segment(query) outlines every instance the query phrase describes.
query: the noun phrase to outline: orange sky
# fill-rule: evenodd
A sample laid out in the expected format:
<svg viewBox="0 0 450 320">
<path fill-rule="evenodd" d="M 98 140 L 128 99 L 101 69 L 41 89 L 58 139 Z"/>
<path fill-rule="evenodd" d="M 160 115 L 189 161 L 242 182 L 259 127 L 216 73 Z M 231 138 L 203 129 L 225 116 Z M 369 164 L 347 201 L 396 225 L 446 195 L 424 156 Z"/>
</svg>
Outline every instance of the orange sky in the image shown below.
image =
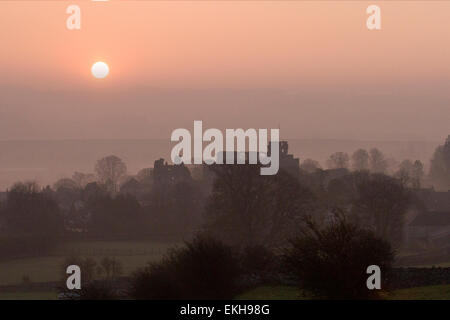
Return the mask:
<svg viewBox="0 0 450 320">
<path fill-rule="evenodd" d="M 194 119 L 206 121 L 206 126 L 227 127 L 274 127 L 281 123 L 285 137 L 351 138 L 356 136 L 366 139 L 442 139 L 447 136 L 450 120 L 450 2 L 402 2 L 362 1 L 320 2 L 304 1 L 274 2 L 196 1 L 192 2 L 116 1 L 94 3 L 87 1 L 0 1 L 0 96 L 6 94 L 6 102 L 0 105 L 0 139 L 49 138 L 92 138 L 167 137 L 176 126 L 191 126 Z M 376 2 L 382 7 L 382 31 L 368 31 L 365 25 L 365 7 Z M 77 2 L 82 10 L 82 28 L 79 32 L 66 30 L 66 7 Z M 110 77 L 100 81 L 90 76 L 90 67 L 97 60 L 107 61 L 111 70 Z M 177 101 L 145 92 L 147 87 L 175 90 Z M 210 93 L 203 97 L 199 91 L 212 88 L 248 90 L 252 93 Z M 184 90 L 195 90 L 195 99 Z M 220 105 L 211 115 L 206 111 Z M 121 112 L 125 104 L 127 109 L 126 117 Z M 89 112 L 82 117 L 78 114 L 80 110 Z M 51 92 L 51 98 L 42 93 Z M 106 109 L 111 114 L 103 116 Z"/>
</svg>

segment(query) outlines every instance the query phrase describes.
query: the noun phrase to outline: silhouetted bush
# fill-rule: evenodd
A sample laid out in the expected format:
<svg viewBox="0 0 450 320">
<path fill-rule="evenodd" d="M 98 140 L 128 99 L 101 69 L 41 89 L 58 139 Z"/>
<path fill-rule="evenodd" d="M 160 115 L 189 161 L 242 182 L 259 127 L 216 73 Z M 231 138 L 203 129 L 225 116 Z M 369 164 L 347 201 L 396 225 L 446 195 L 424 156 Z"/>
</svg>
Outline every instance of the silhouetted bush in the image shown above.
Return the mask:
<svg viewBox="0 0 450 320">
<path fill-rule="evenodd" d="M 372 232 L 358 228 L 357 226 L 348 222 L 342 217 L 337 216 L 335 220 L 321 230 L 311 221 L 307 222 L 309 229 L 305 234 L 291 240 L 291 247 L 285 251 L 284 260 L 287 270 L 298 278 L 301 288 L 309 291 L 318 298 L 339 299 L 359 299 L 376 298 L 378 290 L 369 290 L 365 284 L 369 276 L 366 272 L 368 266 L 375 265 L 380 266 L 382 277 L 389 274 L 394 256 L 389 243 L 375 236 Z M 382 281 L 382 289 L 386 282 Z"/>
<path fill-rule="evenodd" d="M 175 262 L 172 262 L 167 259 L 163 262 L 150 264 L 145 268 L 134 273 L 132 280 L 131 296 L 136 299 L 147 300 L 171 300 L 182 299 L 181 285 L 179 277 L 176 273 Z"/>
<path fill-rule="evenodd" d="M 204 236 L 197 236 L 190 242 L 186 242 L 184 246 L 180 248 L 172 249 L 163 259 L 160 263 L 151 264 L 144 269 L 137 271 L 134 275 L 132 281 L 131 296 L 136 299 L 229 299 L 235 296 L 238 292 L 237 280 L 240 274 L 239 261 L 230 247 L 215 239 Z"/>
<path fill-rule="evenodd" d="M 254 281 L 266 283 L 271 281 L 274 277 L 277 272 L 278 264 L 276 263 L 277 259 L 274 253 L 270 249 L 266 247 L 261 245 L 255 246 L 249 246 L 244 248 L 241 254 L 241 265 L 243 273 L 249 278 Z"/>
</svg>

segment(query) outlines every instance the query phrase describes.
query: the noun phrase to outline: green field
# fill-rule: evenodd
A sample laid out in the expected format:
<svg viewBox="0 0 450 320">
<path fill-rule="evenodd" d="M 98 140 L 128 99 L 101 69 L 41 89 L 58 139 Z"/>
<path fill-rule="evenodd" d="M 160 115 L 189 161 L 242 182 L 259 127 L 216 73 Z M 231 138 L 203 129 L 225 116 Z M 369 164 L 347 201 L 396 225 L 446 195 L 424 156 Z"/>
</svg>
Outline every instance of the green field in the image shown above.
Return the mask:
<svg viewBox="0 0 450 320">
<path fill-rule="evenodd" d="M 302 291 L 295 287 L 287 286 L 276 286 L 272 287 L 268 286 L 262 286 L 249 291 L 236 297 L 239 300 L 288 300 L 309 299 L 311 298 L 306 292 Z M 441 285 L 437 286 L 430 286 L 396 290 L 385 296 L 386 299 L 391 300 L 450 300 L 450 285 Z"/>
<path fill-rule="evenodd" d="M 5 293 L 1 293 L 0 291 L 0 300 L 56 300 L 57 298 L 57 292 L 46 291 L 44 292 L 21 292 Z"/>
<path fill-rule="evenodd" d="M 450 300 L 450 285 L 440 285 L 438 286 L 434 286 L 418 287 L 406 289 L 396 290 L 387 298 L 393 300 Z"/>
<path fill-rule="evenodd" d="M 12 285 L 21 284 L 23 277 L 27 277 L 33 282 L 47 282 L 60 280 L 62 265 L 65 258 L 70 256 L 89 257 L 98 260 L 104 257 L 113 257 L 117 259 L 122 263 L 124 275 L 129 275 L 138 268 L 145 266 L 149 261 L 158 261 L 168 248 L 173 247 L 175 243 L 166 242 L 144 241 L 78 241 L 64 244 L 56 248 L 47 256 L 43 257 L 18 259 L 0 262 L 0 285 Z"/>
<path fill-rule="evenodd" d="M 251 290 L 236 297 L 237 300 L 302 300 L 306 300 L 311 298 L 307 292 L 302 291 L 296 287 L 290 286 L 262 286 Z"/>
<path fill-rule="evenodd" d="M 158 261 L 169 248 L 176 246 L 176 242 L 162 242 L 150 241 L 76 241 L 63 244 L 57 247 L 46 256 L 42 257 L 18 259 L 0 262 L 0 285 L 21 285 L 25 277 L 34 283 L 60 281 L 62 272 L 62 264 L 65 258 L 73 256 L 84 257 L 90 257 L 98 261 L 104 257 L 114 257 L 122 263 L 123 275 L 129 275 L 137 269 L 152 261 Z M 312 299 L 308 293 L 291 286 L 261 286 L 240 295 L 236 299 L 288 300 Z M 433 299 L 450 300 L 450 285 L 441 285 L 397 290 L 384 297 L 392 300 L 424 299 Z M 40 299 L 45 300 L 57 298 L 56 293 L 43 289 L 42 291 L 18 292 L 0 292 L 0 300 L 11 299 Z"/>
<path fill-rule="evenodd" d="M 312 298 L 308 294 L 294 287 L 288 286 L 276 286 L 272 287 L 268 286 L 262 286 L 240 295 L 235 299 L 240 300 L 303 300 Z M 384 297 L 389 300 L 450 300 L 450 285 L 442 285 L 438 286 L 430 286 L 396 290 Z M 57 299 L 57 295 L 55 292 L 43 291 L 44 292 L 4 293 L 0 293 L 0 300 L 52 300 Z"/>
</svg>

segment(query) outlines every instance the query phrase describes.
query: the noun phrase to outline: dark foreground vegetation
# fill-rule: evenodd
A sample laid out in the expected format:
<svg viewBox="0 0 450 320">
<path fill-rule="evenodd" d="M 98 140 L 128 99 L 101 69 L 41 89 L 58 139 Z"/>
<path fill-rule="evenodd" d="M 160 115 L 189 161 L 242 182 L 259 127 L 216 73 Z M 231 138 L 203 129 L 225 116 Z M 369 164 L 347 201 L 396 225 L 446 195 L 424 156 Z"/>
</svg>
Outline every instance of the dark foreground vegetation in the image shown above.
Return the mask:
<svg viewBox="0 0 450 320">
<path fill-rule="evenodd" d="M 347 222 L 345 218 L 337 215 L 335 221 L 321 229 L 312 221 L 308 221 L 309 233 L 291 240 L 291 245 L 287 248 L 284 256 L 286 272 L 293 275 L 299 282 L 301 288 L 308 291 L 313 295 L 319 298 L 340 299 L 364 299 L 378 296 L 379 292 L 375 290 L 368 290 L 366 283 L 367 275 L 366 270 L 369 265 L 378 265 L 383 272 L 383 284 L 386 289 L 388 284 L 386 276 L 390 275 L 394 256 L 391 246 L 388 242 L 377 237 L 373 232 L 359 228 L 354 224 Z"/>
<path fill-rule="evenodd" d="M 191 299 L 208 300 L 243 298 L 250 299 L 270 299 L 272 294 L 277 295 L 280 287 L 296 288 L 294 298 L 321 299 L 389 299 L 400 293 L 400 298 L 407 298 L 406 292 L 397 290 L 424 286 L 449 284 L 450 268 L 392 268 L 393 254 L 391 247 L 387 242 L 376 237 L 372 232 L 360 229 L 339 216 L 332 224 L 321 231 L 311 224 L 304 235 L 291 239 L 291 244 L 282 252 L 274 253 L 269 248 L 257 247 L 240 249 L 225 244 L 206 235 L 199 235 L 183 245 L 170 250 L 160 262 L 153 263 L 134 272 L 130 278 L 122 279 L 112 276 L 99 280 L 86 280 L 81 291 L 65 291 L 64 299 L 106 299 L 185 300 Z M 383 271 L 382 285 L 384 290 L 368 290 L 366 286 L 367 275 L 365 271 L 369 264 L 377 264 Z M 251 293 L 265 287 L 271 287 L 274 292 L 252 297 Z M 447 287 L 442 286 L 444 296 Z M 438 292 L 433 292 L 435 299 Z"/>
</svg>

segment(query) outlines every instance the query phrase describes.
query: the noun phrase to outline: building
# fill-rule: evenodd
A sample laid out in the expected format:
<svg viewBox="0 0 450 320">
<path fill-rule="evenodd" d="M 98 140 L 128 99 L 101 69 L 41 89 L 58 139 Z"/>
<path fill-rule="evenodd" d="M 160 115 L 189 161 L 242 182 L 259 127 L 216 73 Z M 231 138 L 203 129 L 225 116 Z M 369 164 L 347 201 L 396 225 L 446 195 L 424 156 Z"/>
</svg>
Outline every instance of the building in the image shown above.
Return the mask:
<svg viewBox="0 0 450 320">
<path fill-rule="evenodd" d="M 430 247 L 441 247 L 450 246 L 450 211 L 431 211 L 418 214 L 407 227 L 407 241 L 412 246 L 425 248 Z"/>
<path fill-rule="evenodd" d="M 288 149 L 288 141 L 279 141 L 279 170 L 283 170 L 298 179 L 300 171 L 299 158 L 295 158 L 292 154 L 289 154 Z M 234 164 L 236 164 L 238 158 L 243 159 L 245 164 L 249 164 L 249 159 L 250 155 L 254 155 L 259 164 L 259 159 L 257 151 L 253 153 L 249 152 L 227 152 L 223 151 L 218 153 L 217 158 L 222 159 L 222 163 L 226 165 L 226 159 L 228 154 L 233 154 Z M 270 143 L 268 147 L 267 154 L 269 157 L 271 154 L 271 146 L 273 142 Z M 205 163 L 203 166 L 207 166 Z M 196 175 L 200 175 L 198 172 Z"/>
<path fill-rule="evenodd" d="M 406 240 L 409 246 L 418 248 L 441 247 L 450 246 L 450 191 L 442 192 L 436 191 L 432 188 L 414 190 L 414 192 L 419 201 L 419 205 L 406 216 Z"/>
<path fill-rule="evenodd" d="M 415 193 L 429 211 L 450 211 L 450 190 L 442 192 L 443 191 L 436 191 L 432 188 L 428 188 L 426 189 L 420 189 L 415 191 Z"/>
<path fill-rule="evenodd" d="M 280 169 L 281 169 L 288 173 L 297 178 L 299 177 L 300 169 L 300 167 L 299 158 L 295 158 L 291 153 L 290 155 L 288 151 L 289 146 L 287 141 L 280 141 L 279 144 L 280 167 Z M 270 147 L 268 152 L 270 153 Z"/>
</svg>

